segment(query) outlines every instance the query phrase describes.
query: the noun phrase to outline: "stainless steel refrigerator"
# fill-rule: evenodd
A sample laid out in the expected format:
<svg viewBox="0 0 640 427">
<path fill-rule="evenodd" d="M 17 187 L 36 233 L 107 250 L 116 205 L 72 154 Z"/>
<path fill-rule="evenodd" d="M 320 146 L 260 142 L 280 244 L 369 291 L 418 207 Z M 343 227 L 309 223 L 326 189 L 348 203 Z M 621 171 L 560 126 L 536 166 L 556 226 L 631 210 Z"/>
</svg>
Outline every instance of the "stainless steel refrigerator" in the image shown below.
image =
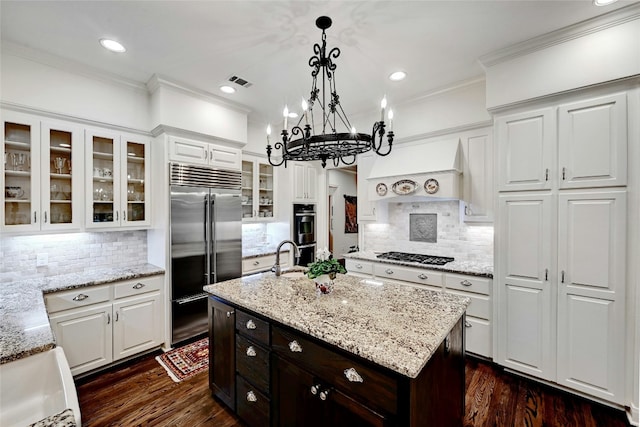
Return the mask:
<svg viewBox="0 0 640 427">
<path fill-rule="evenodd" d="M 171 253 L 172 345 L 206 332 L 208 323 L 207 294 L 203 290 L 204 285 L 241 277 L 242 240 L 241 217 L 241 172 L 172 163 L 170 167 L 171 175 Z"/>
</svg>

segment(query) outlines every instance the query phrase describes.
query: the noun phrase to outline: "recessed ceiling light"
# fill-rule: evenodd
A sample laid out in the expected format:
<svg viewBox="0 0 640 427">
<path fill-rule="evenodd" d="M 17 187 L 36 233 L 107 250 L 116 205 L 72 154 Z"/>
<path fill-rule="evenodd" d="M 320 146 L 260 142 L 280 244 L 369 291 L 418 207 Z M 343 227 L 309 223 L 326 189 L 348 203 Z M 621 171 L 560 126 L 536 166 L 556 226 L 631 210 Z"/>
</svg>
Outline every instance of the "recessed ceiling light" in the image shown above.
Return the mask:
<svg viewBox="0 0 640 427">
<path fill-rule="evenodd" d="M 227 85 L 222 85 L 224 86 L 220 86 L 220 90 L 225 93 L 230 94 L 234 93 L 236 92 L 235 88 L 232 87 Z"/>
<path fill-rule="evenodd" d="M 126 51 L 126 49 L 123 45 L 118 42 L 114 40 L 108 39 L 100 39 L 100 44 L 105 48 L 108 50 L 119 53 L 122 53 Z"/>
<path fill-rule="evenodd" d="M 406 76 L 406 72 L 402 71 L 397 71 L 389 75 L 389 79 L 393 81 L 399 81 L 403 80 Z"/>
<path fill-rule="evenodd" d="M 594 2 L 593 2 L 595 6 L 606 6 L 613 3 L 617 1 L 618 0 L 594 0 Z"/>
</svg>

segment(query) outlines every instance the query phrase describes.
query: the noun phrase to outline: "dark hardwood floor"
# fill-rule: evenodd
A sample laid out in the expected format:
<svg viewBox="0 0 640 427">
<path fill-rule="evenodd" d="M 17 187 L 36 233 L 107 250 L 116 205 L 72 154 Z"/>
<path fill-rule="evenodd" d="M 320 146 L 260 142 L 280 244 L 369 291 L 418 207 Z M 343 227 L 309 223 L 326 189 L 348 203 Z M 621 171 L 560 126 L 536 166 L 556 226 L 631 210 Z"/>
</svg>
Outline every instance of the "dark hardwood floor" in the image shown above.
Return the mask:
<svg viewBox="0 0 640 427">
<path fill-rule="evenodd" d="M 77 387 L 84 426 L 210 426 L 223 427 L 242 426 L 239 420 L 221 404 L 212 398 L 208 386 L 208 376 L 206 372 L 180 383 L 173 382 L 151 354 L 122 366 L 78 380 Z M 624 413 L 522 378 L 505 372 L 495 365 L 469 357 L 466 364 L 466 408 L 465 427 L 536 427 L 540 426 L 577 427 L 628 427 Z"/>
</svg>

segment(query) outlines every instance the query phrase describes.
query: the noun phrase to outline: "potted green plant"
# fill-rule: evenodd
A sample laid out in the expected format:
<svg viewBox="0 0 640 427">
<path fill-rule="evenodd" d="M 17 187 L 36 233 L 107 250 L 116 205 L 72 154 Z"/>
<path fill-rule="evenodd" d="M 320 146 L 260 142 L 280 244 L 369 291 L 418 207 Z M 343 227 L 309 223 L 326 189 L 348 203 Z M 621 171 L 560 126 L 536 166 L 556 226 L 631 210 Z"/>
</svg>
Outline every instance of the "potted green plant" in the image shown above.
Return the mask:
<svg viewBox="0 0 640 427">
<path fill-rule="evenodd" d="M 347 271 L 332 255 L 326 247 L 317 251 L 316 257 L 316 261 L 308 265 L 307 277 L 315 281 L 317 291 L 322 294 L 327 294 L 331 292 L 333 288 L 333 281 L 336 277 L 337 273 L 345 274 Z"/>
</svg>

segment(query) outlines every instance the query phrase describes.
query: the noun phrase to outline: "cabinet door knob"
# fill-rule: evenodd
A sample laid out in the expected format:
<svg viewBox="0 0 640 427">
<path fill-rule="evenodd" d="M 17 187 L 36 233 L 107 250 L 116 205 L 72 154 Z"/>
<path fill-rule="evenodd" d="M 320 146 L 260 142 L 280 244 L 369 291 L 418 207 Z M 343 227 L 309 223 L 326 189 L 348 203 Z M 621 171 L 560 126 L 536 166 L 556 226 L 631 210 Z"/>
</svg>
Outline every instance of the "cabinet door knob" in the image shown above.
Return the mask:
<svg viewBox="0 0 640 427">
<path fill-rule="evenodd" d="M 246 351 L 246 355 L 249 357 L 255 357 L 257 353 L 256 352 L 254 347 L 253 346 L 249 346 Z"/>
<path fill-rule="evenodd" d="M 356 370 L 355 368 L 349 368 L 344 370 L 344 374 L 348 381 L 353 382 L 357 382 L 362 383 L 363 379 L 360 375 Z"/>
<path fill-rule="evenodd" d="M 465 320 L 464 325 L 467 328 L 471 328 L 472 326 L 471 322 L 470 324 L 467 320 Z"/>
<path fill-rule="evenodd" d="M 355 266 L 357 269 L 361 269 L 364 267 L 360 264 L 356 264 Z"/>
<path fill-rule="evenodd" d="M 310 390 L 313 395 L 317 395 L 318 394 L 321 387 L 320 383 L 312 386 Z"/>
<path fill-rule="evenodd" d="M 79 293 L 81 294 L 79 294 L 73 298 L 73 301 L 82 301 L 88 298 L 89 298 L 89 296 L 85 294 Z"/>
<path fill-rule="evenodd" d="M 226 312 L 226 316 L 227 318 L 232 317 L 230 316 L 236 312 L 234 311 L 228 311 Z"/>
<path fill-rule="evenodd" d="M 123 220 L 126 221 L 126 211 L 123 210 Z"/>
<path fill-rule="evenodd" d="M 472 282 L 469 281 L 465 279 L 460 282 L 460 284 L 467 287 L 472 286 Z"/>
<path fill-rule="evenodd" d="M 300 352 L 300 354 L 303 350 L 300 344 L 295 340 L 293 340 L 288 345 L 291 352 Z"/>
<path fill-rule="evenodd" d="M 246 322 L 246 329 L 250 330 L 254 330 L 256 329 L 256 325 L 251 319 Z"/>
<path fill-rule="evenodd" d="M 389 275 L 393 274 L 393 270 L 389 269 L 387 269 L 386 268 L 385 273 Z"/>
<path fill-rule="evenodd" d="M 107 314 L 107 324 L 110 324 L 111 320 L 110 314 L 108 312 Z"/>
<path fill-rule="evenodd" d="M 418 278 L 424 280 L 428 279 L 428 276 L 422 273 L 418 275 Z"/>
<path fill-rule="evenodd" d="M 135 290 L 141 289 L 146 285 L 144 284 L 139 282 L 134 285 L 133 284 L 133 289 L 137 289 Z"/>
<path fill-rule="evenodd" d="M 47 223 L 47 211 L 44 211 L 44 223 Z"/>
<path fill-rule="evenodd" d="M 320 392 L 319 396 L 321 400 L 326 401 L 328 397 L 330 390 L 325 390 L 321 392 Z"/>
<path fill-rule="evenodd" d="M 248 391 L 246 395 L 246 398 L 248 402 L 255 402 L 257 401 L 257 397 L 255 393 L 252 391 Z"/>
</svg>

